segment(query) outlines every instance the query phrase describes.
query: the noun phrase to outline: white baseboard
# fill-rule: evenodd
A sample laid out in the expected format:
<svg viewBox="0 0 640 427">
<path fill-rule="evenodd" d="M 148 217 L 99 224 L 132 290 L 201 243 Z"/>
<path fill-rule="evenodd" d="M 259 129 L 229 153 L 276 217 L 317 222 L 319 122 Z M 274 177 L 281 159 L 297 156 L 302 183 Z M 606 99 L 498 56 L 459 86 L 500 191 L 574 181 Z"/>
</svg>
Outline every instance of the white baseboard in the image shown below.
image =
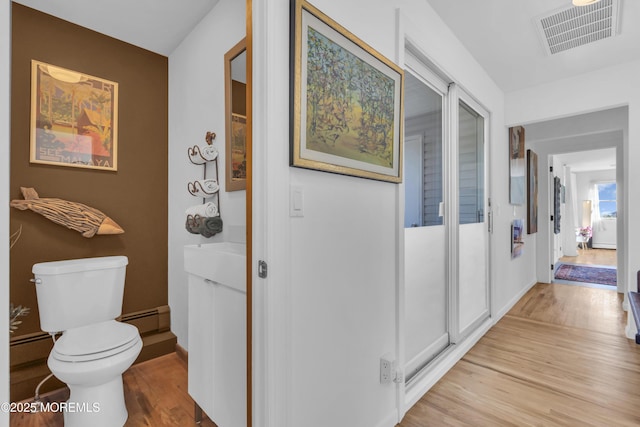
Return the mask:
<svg viewBox="0 0 640 427">
<path fill-rule="evenodd" d="M 538 282 L 534 280 L 526 286 L 517 294 L 501 309 L 497 312 L 494 318 L 494 323 L 496 323 L 513 308 L 518 301 Z"/>
<path fill-rule="evenodd" d="M 625 334 L 628 339 L 635 340 L 636 333 L 636 329 L 635 328 L 632 324 L 628 323 L 627 322 L 627 326 L 625 329 Z"/>
<path fill-rule="evenodd" d="M 377 427 L 393 427 L 397 425 L 398 423 L 398 414 L 395 410 L 392 412 L 380 422 L 375 426 Z"/>
<path fill-rule="evenodd" d="M 593 242 L 592 245 L 593 248 L 600 249 L 617 249 L 617 245 L 616 244 L 598 243 Z"/>
</svg>

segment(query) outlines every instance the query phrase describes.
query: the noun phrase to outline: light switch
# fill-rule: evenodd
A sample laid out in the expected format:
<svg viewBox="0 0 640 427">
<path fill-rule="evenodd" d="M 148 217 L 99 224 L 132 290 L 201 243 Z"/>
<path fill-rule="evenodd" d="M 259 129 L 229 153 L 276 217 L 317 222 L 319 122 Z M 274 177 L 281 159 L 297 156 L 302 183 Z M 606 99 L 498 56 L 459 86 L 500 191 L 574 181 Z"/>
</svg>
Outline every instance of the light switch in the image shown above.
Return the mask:
<svg viewBox="0 0 640 427">
<path fill-rule="evenodd" d="M 300 187 L 291 187 L 290 192 L 290 217 L 304 217 L 304 204 L 303 189 Z"/>
</svg>

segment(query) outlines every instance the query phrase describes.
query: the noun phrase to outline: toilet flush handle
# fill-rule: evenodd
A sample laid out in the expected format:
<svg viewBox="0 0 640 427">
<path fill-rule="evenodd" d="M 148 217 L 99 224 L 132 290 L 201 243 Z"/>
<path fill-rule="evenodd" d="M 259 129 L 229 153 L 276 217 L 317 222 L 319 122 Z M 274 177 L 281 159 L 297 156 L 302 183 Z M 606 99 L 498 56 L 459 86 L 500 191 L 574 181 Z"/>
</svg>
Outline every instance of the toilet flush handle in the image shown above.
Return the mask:
<svg viewBox="0 0 640 427">
<path fill-rule="evenodd" d="M 34 278 L 30 279 L 30 282 L 32 282 L 36 284 L 37 285 L 41 284 L 42 283 L 41 279 L 37 278 Z"/>
</svg>

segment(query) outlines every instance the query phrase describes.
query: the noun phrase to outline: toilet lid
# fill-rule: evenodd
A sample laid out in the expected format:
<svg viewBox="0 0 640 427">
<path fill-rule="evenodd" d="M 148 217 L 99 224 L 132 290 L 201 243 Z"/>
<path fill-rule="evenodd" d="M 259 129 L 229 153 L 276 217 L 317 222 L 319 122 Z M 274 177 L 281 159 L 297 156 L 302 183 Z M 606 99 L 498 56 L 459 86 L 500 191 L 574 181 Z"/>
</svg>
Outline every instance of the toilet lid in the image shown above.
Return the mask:
<svg viewBox="0 0 640 427">
<path fill-rule="evenodd" d="M 118 322 L 114 320 L 72 329 L 65 331 L 61 337 L 56 341 L 52 353 L 53 357 L 62 361 L 84 361 L 93 360 L 110 356 L 126 350 L 137 343 L 140 339 L 139 332 L 135 326 L 125 323 Z"/>
</svg>

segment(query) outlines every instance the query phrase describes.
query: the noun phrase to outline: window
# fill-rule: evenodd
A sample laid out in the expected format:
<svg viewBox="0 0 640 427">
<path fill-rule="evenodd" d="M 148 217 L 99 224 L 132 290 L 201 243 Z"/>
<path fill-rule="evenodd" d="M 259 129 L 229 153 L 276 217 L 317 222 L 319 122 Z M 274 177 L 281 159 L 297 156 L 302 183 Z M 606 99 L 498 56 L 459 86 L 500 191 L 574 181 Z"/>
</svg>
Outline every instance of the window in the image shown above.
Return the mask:
<svg viewBox="0 0 640 427">
<path fill-rule="evenodd" d="M 598 205 L 600 217 L 603 219 L 612 218 L 617 218 L 616 189 L 616 183 L 614 182 L 612 183 L 600 183 L 596 184 L 597 189 L 598 193 L 599 204 Z"/>
<path fill-rule="evenodd" d="M 459 106 L 459 224 L 465 224 L 480 223 L 484 222 L 484 118 L 461 100 Z"/>
</svg>

